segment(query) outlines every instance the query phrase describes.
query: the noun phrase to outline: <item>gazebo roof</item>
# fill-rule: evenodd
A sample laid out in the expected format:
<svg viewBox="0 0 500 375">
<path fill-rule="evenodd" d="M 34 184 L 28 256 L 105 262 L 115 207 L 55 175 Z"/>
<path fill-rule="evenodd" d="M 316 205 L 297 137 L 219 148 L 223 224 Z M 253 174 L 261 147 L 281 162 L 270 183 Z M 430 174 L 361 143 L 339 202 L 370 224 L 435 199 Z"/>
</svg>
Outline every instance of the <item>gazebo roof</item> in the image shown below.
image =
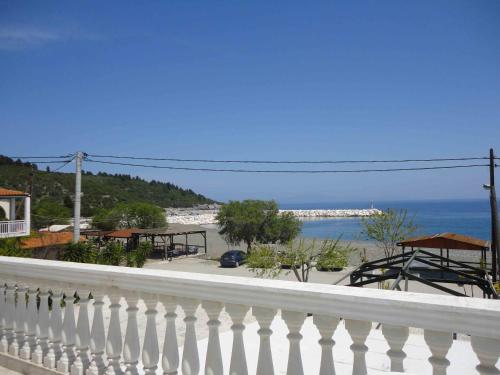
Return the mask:
<svg viewBox="0 0 500 375">
<path fill-rule="evenodd" d="M 487 250 L 489 247 L 489 242 L 484 240 L 464 235 L 446 232 L 444 233 L 418 237 L 407 239 L 398 243 L 398 246 L 430 248 L 439 249 L 477 250 Z"/>
</svg>

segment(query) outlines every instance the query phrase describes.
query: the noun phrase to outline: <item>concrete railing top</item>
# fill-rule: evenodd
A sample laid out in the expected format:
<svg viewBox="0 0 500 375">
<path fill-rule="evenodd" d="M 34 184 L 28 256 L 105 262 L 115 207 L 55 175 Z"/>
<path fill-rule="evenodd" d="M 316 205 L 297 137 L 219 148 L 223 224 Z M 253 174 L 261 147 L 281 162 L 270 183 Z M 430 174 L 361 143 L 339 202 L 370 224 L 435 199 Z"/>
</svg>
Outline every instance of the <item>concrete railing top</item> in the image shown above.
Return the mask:
<svg viewBox="0 0 500 375">
<path fill-rule="evenodd" d="M 362 320 L 400 326 L 414 327 L 447 332 L 455 332 L 485 337 L 500 338 L 500 301 L 494 300 L 414 293 L 286 281 L 148 269 L 142 269 L 9 257 L 0 257 L 0 275 L 5 278 L 19 279 L 24 278 L 66 287 L 68 283 L 83 286 L 87 285 L 94 290 L 113 287 L 125 290 L 203 300 L 210 300 L 233 304 L 241 304 L 308 313 L 339 316 L 347 319 Z"/>
</svg>

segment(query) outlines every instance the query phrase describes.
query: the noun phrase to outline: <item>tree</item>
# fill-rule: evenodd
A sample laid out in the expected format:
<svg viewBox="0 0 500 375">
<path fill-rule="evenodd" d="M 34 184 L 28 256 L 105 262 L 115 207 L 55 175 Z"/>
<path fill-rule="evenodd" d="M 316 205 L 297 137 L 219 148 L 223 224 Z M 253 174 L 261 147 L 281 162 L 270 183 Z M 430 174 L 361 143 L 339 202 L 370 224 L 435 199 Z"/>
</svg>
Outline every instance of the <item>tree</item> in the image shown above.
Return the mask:
<svg viewBox="0 0 500 375">
<path fill-rule="evenodd" d="M 46 227 L 55 224 L 67 224 L 71 215 L 71 210 L 55 201 L 47 198 L 40 201 L 35 207 L 33 211 L 32 218 L 33 225 L 37 228 Z"/>
<path fill-rule="evenodd" d="M 93 225 L 102 230 L 111 230 L 119 228 L 150 228 L 167 227 L 164 210 L 157 206 L 148 203 L 136 202 L 134 203 L 123 203 L 119 204 L 110 210 L 101 210 L 93 217 L 92 221 Z"/>
<path fill-rule="evenodd" d="M 310 270 L 315 267 L 321 267 L 326 269 L 346 267 L 349 253 L 354 250 L 350 245 L 345 246 L 339 245 L 340 238 L 336 240 L 327 240 L 321 241 L 318 245 L 315 240 L 309 241 L 302 239 L 298 241 L 291 241 L 285 245 L 274 246 L 272 245 L 260 245 L 247 256 L 246 263 L 247 267 L 261 277 L 276 277 L 286 269 L 286 272 L 293 272 L 299 282 L 308 282 L 309 278 Z"/>
<path fill-rule="evenodd" d="M 394 256 L 398 249 L 397 243 L 410 236 L 417 230 L 417 226 L 414 223 L 414 217 L 409 218 L 406 210 L 397 211 L 392 209 L 388 209 L 377 215 L 361 219 L 362 229 L 362 233 L 366 239 L 376 241 L 377 246 L 383 250 L 386 257 Z"/>
<path fill-rule="evenodd" d="M 252 246 L 255 242 L 278 243 L 284 243 L 289 241 L 296 237 L 300 231 L 300 222 L 295 218 L 288 215 L 280 215 L 276 201 L 247 200 L 242 201 L 232 201 L 222 206 L 217 216 L 220 229 L 219 233 L 231 244 L 238 244 L 243 241 L 247 246 L 247 251 L 251 250 Z"/>
</svg>

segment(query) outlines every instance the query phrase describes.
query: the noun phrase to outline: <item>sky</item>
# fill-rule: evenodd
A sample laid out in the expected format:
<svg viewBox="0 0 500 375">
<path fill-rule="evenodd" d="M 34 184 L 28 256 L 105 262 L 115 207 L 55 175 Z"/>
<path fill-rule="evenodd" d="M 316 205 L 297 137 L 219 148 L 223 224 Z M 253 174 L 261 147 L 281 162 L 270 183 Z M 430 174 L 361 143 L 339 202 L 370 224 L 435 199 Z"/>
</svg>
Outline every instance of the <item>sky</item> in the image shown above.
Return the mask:
<svg viewBox="0 0 500 375">
<path fill-rule="evenodd" d="M 500 0 L 339 1 L 223 1 L 171 0 L 143 2 L 129 1 L 0 1 L 0 155 L 61 155 L 79 150 L 92 154 L 123 155 L 182 158 L 276 160 L 347 160 L 486 156 L 490 147 L 500 150 Z M 84 170 L 129 174 L 174 183 L 219 200 L 254 198 L 275 199 L 285 203 L 432 199 L 487 198 L 481 185 L 488 182 L 488 168 L 361 174 L 242 174 L 177 171 L 103 165 L 84 162 Z M 359 165 L 293 166 L 293 169 L 389 168 L 396 165 Z M 291 166 L 233 165 L 216 164 L 220 169 L 229 167 L 285 169 Z M 61 170 L 71 172 L 75 165 L 69 165 Z M 200 164 L 182 163 L 189 168 Z"/>
</svg>

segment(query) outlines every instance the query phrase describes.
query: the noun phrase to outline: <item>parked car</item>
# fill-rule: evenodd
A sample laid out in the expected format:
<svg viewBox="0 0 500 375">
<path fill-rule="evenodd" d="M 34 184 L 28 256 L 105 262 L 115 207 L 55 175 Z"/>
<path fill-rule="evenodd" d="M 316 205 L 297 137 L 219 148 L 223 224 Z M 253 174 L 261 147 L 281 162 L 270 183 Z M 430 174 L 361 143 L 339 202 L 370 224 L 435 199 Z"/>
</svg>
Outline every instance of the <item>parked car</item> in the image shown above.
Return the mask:
<svg viewBox="0 0 500 375">
<path fill-rule="evenodd" d="M 226 252 L 222 255 L 220 259 L 220 263 L 221 267 L 237 267 L 242 264 L 245 263 L 246 259 L 246 253 L 242 251 L 238 250 L 231 250 Z"/>
</svg>

